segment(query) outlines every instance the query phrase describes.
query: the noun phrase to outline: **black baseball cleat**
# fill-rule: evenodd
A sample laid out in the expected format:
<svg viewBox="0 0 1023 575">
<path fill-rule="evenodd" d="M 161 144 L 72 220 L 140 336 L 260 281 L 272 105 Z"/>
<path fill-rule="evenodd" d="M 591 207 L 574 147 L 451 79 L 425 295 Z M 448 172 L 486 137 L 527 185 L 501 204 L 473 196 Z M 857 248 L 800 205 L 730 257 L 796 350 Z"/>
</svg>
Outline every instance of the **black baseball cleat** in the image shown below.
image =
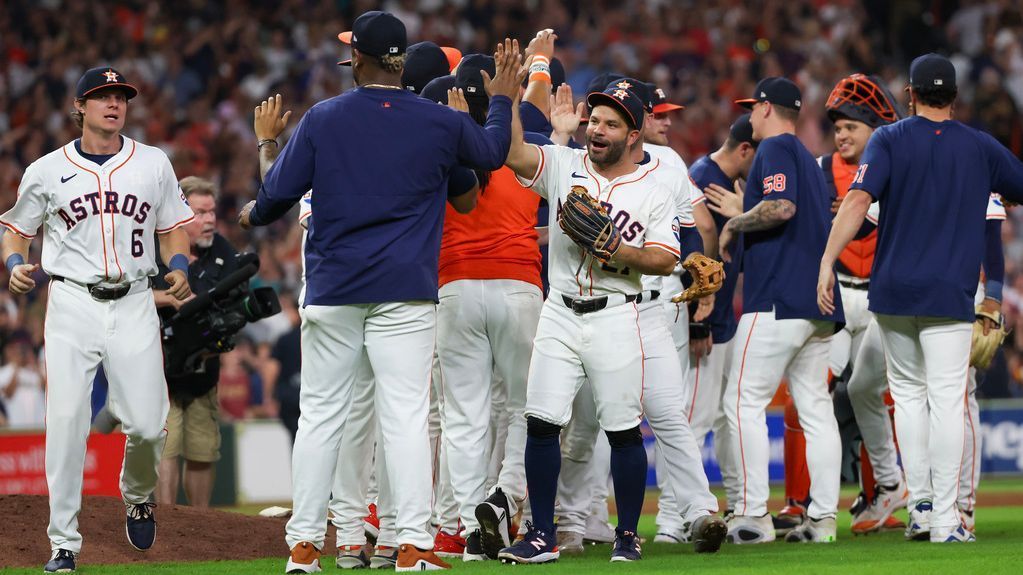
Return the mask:
<svg viewBox="0 0 1023 575">
<path fill-rule="evenodd" d="M 511 519 L 507 497 L 499 486 L 484 502 L 476 506 L 475 515 L 480 525 L 482 549 L 486 556 L 491 559 L 497 559 L 500 552 L 511 545 L 510 533 L 511 529 Z"/>
<path fill-rule="evenodd" d="M 74 573 L 76 570 L 76 553 L 65 549 L 58 549 L 53 552 L 50 560 L 44 565 L 44 573 Z"/>
<path fill-rule="evenodd" d="M 156 522 L 153 509 L 157 504 L 150 502 L 139 504 L 126 503 L 126 534 L 129 542 L 136 550 L 145 551 L 151 548 L 155 541 L 156 535 Z"/>
</svg>

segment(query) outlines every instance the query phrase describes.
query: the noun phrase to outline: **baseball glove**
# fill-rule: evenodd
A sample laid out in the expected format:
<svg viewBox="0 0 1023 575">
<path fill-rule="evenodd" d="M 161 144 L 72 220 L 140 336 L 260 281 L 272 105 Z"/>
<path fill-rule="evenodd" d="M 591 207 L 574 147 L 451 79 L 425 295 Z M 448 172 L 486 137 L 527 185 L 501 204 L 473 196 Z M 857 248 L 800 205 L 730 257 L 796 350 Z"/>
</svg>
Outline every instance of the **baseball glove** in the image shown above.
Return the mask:
<svg viewBox="0 0 1023 575">
<path fill-rule="evenodd" d="M 717 292 L 722 286 L 725 276 L 722 263 L 698 253 L 691 253 L 682 264 L 683 268 L 688 271 L 693 280 L 693 284 L 687 288 L 684 292 L 673 297 L 672 302 L 676 303 L 692 301 Z"/>
<path fill-rule="evenodd" d="M 593 257 L 605 263 L 609 262 L 621 245 L 621 235 L 603 206 L 587 193 L 583 186 L 573 186 L 561 210 L 558 220 L 559 225 L 566 235 Z"/>
<path fill-rule="evenodd" d="M 971 366 L 983 370 L 988 368 L 997 350 L 1001 345 L 1008 332 L 1004 326 L 1004 318 L 1000 311 L 985 311 L 979 304 L 976 308 L 976 320 L 973 325 L 970 361 Z M 987 335 L 984 335 L 983 324 L 985 318 L 995 322 L 997 326 L 989 330 Z"/>
</svg>

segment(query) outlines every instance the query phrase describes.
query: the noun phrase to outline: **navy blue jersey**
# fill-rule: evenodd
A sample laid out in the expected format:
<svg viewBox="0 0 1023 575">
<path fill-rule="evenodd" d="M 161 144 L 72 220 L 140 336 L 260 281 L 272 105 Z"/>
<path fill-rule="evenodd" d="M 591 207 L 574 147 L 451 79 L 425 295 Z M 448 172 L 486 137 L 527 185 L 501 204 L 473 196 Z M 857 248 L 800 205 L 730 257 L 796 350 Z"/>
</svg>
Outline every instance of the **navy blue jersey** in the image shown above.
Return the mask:
<svg viewBox="0 0 1023 575">
<path fill-rule="evenodd" d="M 521 123 L 525 132 L 534 132 L 549 137 L 553 130 L 548 118 L 543 112 L 530 102 L 521 102 L 519 107 Z"/>
<path fill-rule="evenodd" d="M 787 200 L 796 205 L 796 213 L 789 221 L 767 230 L 744 233 L 743 274 L 743 313 L 774 311 L 778 319 L 805 319 L 844 322 L 844 314 L 838 292 L 835 297 L 835 314 L 827 316 L 822 314 L 816 304 L 818 271 L 830 231 L 832 215 L 829 209 L 833 199 L 819 165 L 798 139 L 791 133 L 764 139 L 759 145 L 751 167 L 744 197 L 744 211 L 748 212 L 763 201 Z"/>
<path fill-rule="evenodd" d="M 877 250 L 871 276 L 868 308 L 876 313 L 911 316 L 944 317 L 974 322 L 974 298 L 985 247 L 986 208 L 992 191 L 1016 202 L 1023 201 L 1023 164 L 989 135 L 952 120 L 937 122 L 915 116 L 878 129 L 871 137 L 864 152 L 859 169 L 850 188 L 869 192 L 880 204 Z"/>
<path fill-rule="evenodd" d="M 737 326 L 733 301 L 735 289 L 740 271 L 740 265 L 743 251 L 741 237 L 732 248 L 732 261 L 724 263 L 725 279 L 720 290 L 715 295 L 715 303 L 712 313 L 708 318 L 714 343 L 726 343 L 734 336 Z M 711 184 L 716 184 L 731 191 L 734 183 L 709 156 L 703 156 L 689 167 L 689 173 L 699 190 L 703 190 Z M 712 214 L 719 234 L 728 219 L 712 210 Z"/>
<path fill-rule="evenodd" d="M 486 127 L 479 126 L 469 116 L 422 98 L 408 91 L 359 88 L 316 104 L 304 116 L 264 180 L 252 213 L 252 224 L 261 225 L 279 218 L 311 188 L 314 223 L 309 229 L 305 250 L 307 282 L 305 305 L 336 305 L 437 299 L 439 249 L 450 171 L 457 165 L 494 171 L 502 166 L 510 146 L 510 99 L 500 96 L 491 98 Z"/>
</svg>

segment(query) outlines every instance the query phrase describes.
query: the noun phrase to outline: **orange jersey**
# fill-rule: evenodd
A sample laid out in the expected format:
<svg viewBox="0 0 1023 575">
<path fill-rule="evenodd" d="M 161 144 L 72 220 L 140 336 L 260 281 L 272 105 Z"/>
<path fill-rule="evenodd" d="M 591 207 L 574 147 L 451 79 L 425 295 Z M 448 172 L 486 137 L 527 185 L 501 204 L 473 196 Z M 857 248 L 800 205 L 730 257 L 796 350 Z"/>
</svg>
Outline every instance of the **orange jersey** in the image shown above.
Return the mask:
<svg viewBox="0 0 1023 575">
<path fill-rule="evenodd" d="M 873 229 L 867 236 L 852 240 L 840 254 L 838 271 L 860 278 L 869 278 L 876 250 L 877 230 Z M 831 168 L 834 184 L 839 198 L 844 198 L 852 182 L 859 164 L 847 164 L 836 151 L 832 157 Z"/>
<path fill-rule="evenodd" d="M 441 286 L 460 279 L 511 279 L 532 283 L 542 290 L 541 273 L 541 260 L 536 229 L 540 196 L 520 185 L 510 167 L 503 167 L 492 173 L 487 187 L 481 191 L 476 208 L 468 214 L 460 214 L 447 204 L 439 261 L 439 282 Z"/>
</svg>

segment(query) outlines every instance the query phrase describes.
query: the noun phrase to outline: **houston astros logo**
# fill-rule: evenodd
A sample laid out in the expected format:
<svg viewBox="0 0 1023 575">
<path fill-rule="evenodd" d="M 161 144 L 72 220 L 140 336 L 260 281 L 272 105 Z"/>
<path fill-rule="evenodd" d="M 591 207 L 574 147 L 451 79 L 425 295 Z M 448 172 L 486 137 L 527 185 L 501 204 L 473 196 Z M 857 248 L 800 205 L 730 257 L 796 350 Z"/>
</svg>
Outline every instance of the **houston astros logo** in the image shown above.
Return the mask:
<svg viewBox="0 0 1023 575">
<path fill-rule="evenodd" d="M 667 99 L 665 92 L 661 88 L 657 88 L 655 91 L 657 95 L 660 99 Z"/>
<path fill-rule="evenodd" d="M 108 71 L 103 73 L 106 78 L 106 82 L 115 82 L 119 79 L 117 73 L 109 69 Z"/>
<path fill-rule="evenodd" d="M 623 100 L 628 97 L 628 93 L 627 91 L 623 89 L 618 89 L 620 90 L 616 90 L 613 94 L 614 97 L 620 100 Z"/>
<path fill-rule="evenodd" d="M 628 89 L 632 87 L 632 84 L 624 80 L 616 84 L 616 87 L 623 89 Z"/>
</svg>

